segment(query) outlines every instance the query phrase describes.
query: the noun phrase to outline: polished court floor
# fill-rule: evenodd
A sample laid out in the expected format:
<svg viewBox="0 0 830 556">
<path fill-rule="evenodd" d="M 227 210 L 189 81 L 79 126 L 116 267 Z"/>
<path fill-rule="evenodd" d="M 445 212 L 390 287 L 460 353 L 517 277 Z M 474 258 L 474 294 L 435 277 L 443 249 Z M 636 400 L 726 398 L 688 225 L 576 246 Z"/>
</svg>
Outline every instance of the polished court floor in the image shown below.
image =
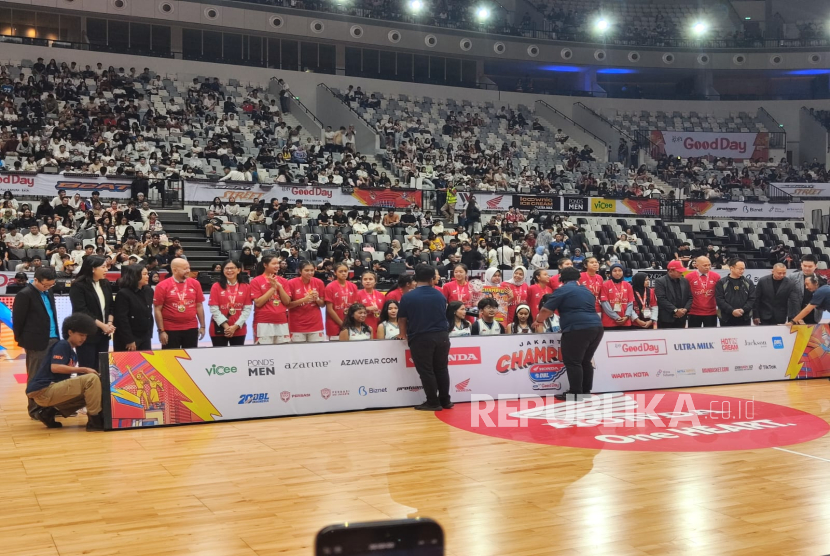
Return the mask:
<svg viewBox="0 0 830 556">
<path fill-rule="evenodd" d="M 446 530 L 448 554 L 459 556 L 602 554 L 616 555 L 723 554 L 830 554 L 830 435 L 802 444 L 748 451 L 681 453 L 592 450 L 525 443 L 479 435 L 448 426 L 431 414 L 402 409 L 110 433 L 85 433 L 85 417 L 65 420 L 63 429 L 51 431 L 26 416 L 22 387 L 13 375 L 25 372 L 21 362 L 0 362 L 0 555 L 40 556 L 169 555 L 235 556 L 312 554 L 315 532 L 329 523 L 425 516 L 438 520 Z M 830 420 L 830 381 L 815 380 L 695 389 L 695 392 L 749 398 L 795 408 Z"/>
</svg>

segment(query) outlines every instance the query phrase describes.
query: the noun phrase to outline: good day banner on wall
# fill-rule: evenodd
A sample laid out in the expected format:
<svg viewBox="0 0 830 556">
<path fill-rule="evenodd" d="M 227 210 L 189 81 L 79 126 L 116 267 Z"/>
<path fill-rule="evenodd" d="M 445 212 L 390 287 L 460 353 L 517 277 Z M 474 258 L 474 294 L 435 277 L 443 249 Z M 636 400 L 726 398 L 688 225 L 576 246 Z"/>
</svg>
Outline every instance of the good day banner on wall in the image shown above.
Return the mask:
<svg viewBox="0 0 830 556">
<path fill-rule="evenodd" d="M 70 197 L 79 192 L 86 199 L 95 191 L 99 192 L 102 198 L 126 199 L 130 197 L 131 189 L 131 180 L 106 177 L 78 177 L 55 174 L 0 174 L 0 191 L 10 191 L 16 196 L 56 197 L 58 191 L 64 189 Z"/>
<path fill-rule="evenodd" d="M 424 394 L 405 342 L 383 340 L 370 342 L 299 344 L 143 352 L 119 352 L 103 356 L 101 373 L 110 395 L 105 397 L 106 422 L 110 428 L 129 428 L 309 414 L 376 408 L 404 407 L 423 402 Z M 830 336 L 827 325 L 797 327 L 791 332 L 785 327 L 753 327 L 733 329 L 656 330 L 606 333 L 595 357 L 594 392 L 614 392 L 767 381 L 830 376 Z M 568 382 L 560 354 L 559 334 L 486 337 L 453 338 L 449 366 L 453 401 L 469 402 L 473 395 L 502 396 L 547 395 L 568 391 Z"/>
<path fill-rule="evenodd" d="M 653 130 L 650 133 L 652 148 L 652 157 L 657 158 L 663 154 L 684 158 L 693 157 L 724 157 L 739 160 L 760 158 L 765 161 L 769 158 L 769 132 L 746 133 L 696 132 Z"/>
</svg>

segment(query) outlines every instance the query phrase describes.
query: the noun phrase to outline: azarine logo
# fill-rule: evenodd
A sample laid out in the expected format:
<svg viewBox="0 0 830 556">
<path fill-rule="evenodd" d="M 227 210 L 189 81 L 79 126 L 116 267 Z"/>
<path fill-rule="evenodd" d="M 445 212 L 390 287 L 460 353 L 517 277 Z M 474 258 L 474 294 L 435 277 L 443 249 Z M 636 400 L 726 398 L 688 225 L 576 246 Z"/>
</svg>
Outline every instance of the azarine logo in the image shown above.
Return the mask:
<svg viewBox="0 0 830 556">
<path fill-rule="evenodd" d="M 753 339 L 751 340 L 744 340 L 744 345 L 748 347 L 753 347 L 764 348 L 768 347 L 767 341 L 763 340 L 757 340 Z"/>
</svg>

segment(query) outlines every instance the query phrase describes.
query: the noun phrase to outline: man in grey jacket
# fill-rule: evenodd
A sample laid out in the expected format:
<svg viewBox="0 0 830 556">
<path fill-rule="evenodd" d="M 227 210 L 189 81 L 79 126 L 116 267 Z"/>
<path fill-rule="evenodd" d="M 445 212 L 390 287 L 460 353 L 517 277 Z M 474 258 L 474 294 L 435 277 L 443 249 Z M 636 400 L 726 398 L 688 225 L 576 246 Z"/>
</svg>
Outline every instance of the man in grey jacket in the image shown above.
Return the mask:
<svg viewBox="0 0 830 556">
<path fill-rule="evenodd" d="M 805 277 L 816 275 L 820 287 L 827 284 L 827 280 L 822 276 L 816 273 L 817 265 L 817 260 L 815 255 L 802 255 L 801 262 L 801 270 L 792 274 L 787 278 L 794 283 L 799 299 L 797 306 L 790 309 L 790 318 L 798 313 L 809 304 L 812 298 L 812 292 L 805 288 Z M 817 310 L 807 315 L 804 319 L 805 324 L 815 324 L 821 320 L 821 312 Z"/>
</svg>

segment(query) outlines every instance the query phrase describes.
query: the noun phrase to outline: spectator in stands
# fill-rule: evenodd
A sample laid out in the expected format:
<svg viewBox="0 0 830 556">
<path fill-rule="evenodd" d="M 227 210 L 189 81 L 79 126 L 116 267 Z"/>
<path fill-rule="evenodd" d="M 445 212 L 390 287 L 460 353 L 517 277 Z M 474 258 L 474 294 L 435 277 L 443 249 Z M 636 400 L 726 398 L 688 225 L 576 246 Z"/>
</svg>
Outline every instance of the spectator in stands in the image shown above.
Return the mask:
<svg viewBox="0 0 830 556">
<path fill-rule="evenodd" d="M 657 318 L 659 328 L 686 328 L 687 315 L 692 305 L 691 287 L 688 281 L 683 278 L 684 267 L 682 262 L 676 260 L 670 262 L 667 267 L 667 274 L 655 280 L 655 294 L 659 311 Z"/>
<path fill-rule="evenodd" d="M 721 278 L 716 287 L 716 297 L 718 308 L 720 312 L 720 326 L 749 326 L 751 322 L 751 315 L 756 301 L 756 289 L 752 281 L 744 277 L 745 262 L 734 257 L 729 263 L 730 274 Z"/>
<path fill-rule="evenodd" d="M 692 299 L 692 306 L 689 312 L 688 321 L 689 328 L 710 327 L 716 327 L 718 323 L 717 314 L 717 305 L 715 297 L 715 289 L 720 278 L 717 274 L 711 271 L 711 261 L 706 255 L 695 258 L 695 271 L 686 274 L 685 278 L 690 284 Z"/>
<path fill-rule="evenodd" d="M 95 334 L 96 330 L 95 324 L 89 316 L 84 314 L 73 314 L 65 319 L 62 326 L 63 339 L 49 346 L 43 359 L 35 375 L 29 382 L 26 389 L 26 395 L 36 403 L 37 409 L 32 415 L 49 428 L 60 428 L 62 424 L 55 422 L 55 416 L 59 413 L 67 417 L 83 407 L 87 409 L 88 420 L 86 428 L 89 431 L 103 430 L 103 420 L 101 414 L 102 393 L 100 379 L 95 367 L 79 367 L 76 349 L 83 345 L 89 335 Z"/>
<path fill-rule="evenodd" d="M 793 273 L 788 277 L 794 284 L 798 293 L 800 300 L 797 306 L 790 310 L 791 313 L 798 312 L 810 305 L 813 291 L 805 287 L 805 278 L 812 276 L 816 276 L 819 287 L 826 285 L 828 281 L 821 275 L 816 273 L 817 265 L 817 258 L 811 254 L 806 254 L 801 257 L 801 266 L 800 270 Z M 812 314 L 809 313 L 801 319 L 807 324 L 815 324 L 821 320 L 821 313 L 816 312 Z"/>
<path fill-rule="evenodd" d="M 800 296 L 794 282 L 786 277 L 786 266 L 780 263 L 773 265 L 772 274 L 761 277 L 756 286 L 756 298 L 753 310 L 753 322 L 757 325 L 767 325 L 784 324 L 788 322 L 788 315 L 796 315 L 790 311 L 797 311 Z"/>
<path fill-rule="evenodd" d="M 188 349 L 197 347 L 198 341 L 204 337 L 206 331 L 203 305 L 204 297 L 200 284 L 194 279 L 188 277 L 190 266 L 186 259 L 176 258 L 170 261 L 170 276 L 162 281 L 156 286 L 154 296 L 154 314 L 159 334 L 159 340 L 164 349 Z M 199 325 L 196 329 L 197 318 Z"/>
</svg>

